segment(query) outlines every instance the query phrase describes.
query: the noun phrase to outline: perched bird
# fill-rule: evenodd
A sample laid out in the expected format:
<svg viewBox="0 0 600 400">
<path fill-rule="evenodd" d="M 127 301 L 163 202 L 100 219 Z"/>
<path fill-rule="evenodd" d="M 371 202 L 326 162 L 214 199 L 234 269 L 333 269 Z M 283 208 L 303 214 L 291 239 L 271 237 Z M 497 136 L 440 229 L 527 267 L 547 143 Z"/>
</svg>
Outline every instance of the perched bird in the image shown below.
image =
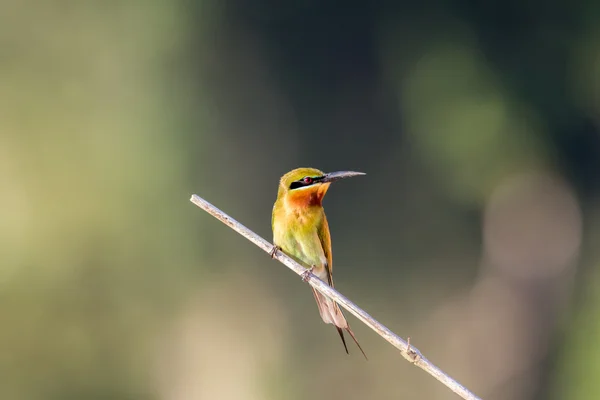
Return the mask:
<svg viewBox="0 0 600 400">
<path fill-rule="evenodd" d="M 280 180 L 277 198 L 273 207 L 272 220 L 272 226 L 275 246 L 272 252 L 272 256 L 279 249 L 295 259 L 323 281 L 333 287 L 331 239 L 328 224 L 322 204 L 323 199 L 331 183 L 340 179 L 357 176 L 366 174 L 360 172 L 344 171 L 327 173 L 311 168 L 299 168 L 286 173 Z M 321 317 L 325 323 L 335 325 L 348 354 L 348 350 L 344 336 L 344 330 L 348 332 L 366 358 L 366 354 L 363 351 L 337 303 L 313 288 L 313 291 Z"/>
</svg>

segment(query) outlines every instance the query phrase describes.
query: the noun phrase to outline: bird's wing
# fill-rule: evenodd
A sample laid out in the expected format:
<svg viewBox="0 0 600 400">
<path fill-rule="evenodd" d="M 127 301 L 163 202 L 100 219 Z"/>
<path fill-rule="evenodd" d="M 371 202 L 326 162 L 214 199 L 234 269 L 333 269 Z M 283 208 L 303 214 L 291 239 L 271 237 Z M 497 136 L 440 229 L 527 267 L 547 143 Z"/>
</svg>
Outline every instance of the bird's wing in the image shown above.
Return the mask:
<svg viewBox="0 0 600 400">
<path fill-rule="evenodd" d="M 327 271 L 328 281 L 329 285 L 332 287 L 334 286 L 333 282 L 332 269 L 332 259 L 331 238 L 328 223 L 324 214 L 322 221 L 319 225 L 317 230 L 318 234 L 324 254 L 327 260 L 325 267 Z"/>
</svg>

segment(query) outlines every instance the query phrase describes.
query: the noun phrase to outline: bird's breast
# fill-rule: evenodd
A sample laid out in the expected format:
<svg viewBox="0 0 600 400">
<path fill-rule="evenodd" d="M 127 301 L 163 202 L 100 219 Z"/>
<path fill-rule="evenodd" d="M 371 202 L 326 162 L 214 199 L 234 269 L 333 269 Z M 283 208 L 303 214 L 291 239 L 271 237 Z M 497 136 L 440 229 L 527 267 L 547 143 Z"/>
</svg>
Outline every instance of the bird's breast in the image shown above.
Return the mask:
<svg viewBox="0 0 600 400">
<path fill-rule="evenodd" d="M 318 233 L 318 227 L 322 220 L 322 216 L 317 214 L 308 216 L 306 212 L 290 212 L 274 218 L 273 225 L 274 243 L 281 248 L 287 254 L 293 257 L 303 264 L 307 267 L 316 266 L 317 268 L 325 266 L 327 262 Z"/>
</svg>

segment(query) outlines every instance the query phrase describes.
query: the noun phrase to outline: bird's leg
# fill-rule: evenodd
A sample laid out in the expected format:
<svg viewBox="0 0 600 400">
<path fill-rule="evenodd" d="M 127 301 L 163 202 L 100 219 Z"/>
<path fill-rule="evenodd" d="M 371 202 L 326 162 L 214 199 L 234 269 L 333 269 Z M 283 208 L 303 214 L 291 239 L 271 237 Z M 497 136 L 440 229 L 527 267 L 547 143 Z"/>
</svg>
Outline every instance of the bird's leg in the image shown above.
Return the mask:
<svg viewBox="0 0 600 400">
<path fill-rule="evenodd" d="M 315 265 L 312 265 L 312 266 L 302 273 L 301 277 L 304 282 L 308 282 L 310 280 L 311 276 L 312 273 L 315 267 Z"/>
<path fill-rule="evenodd" d="M 281 247 L 274 245 L 272 249 L 269 253 L 270 257 L 273 258 L 275 257 L 276 252 L 281 250 Z"/>
</svg>

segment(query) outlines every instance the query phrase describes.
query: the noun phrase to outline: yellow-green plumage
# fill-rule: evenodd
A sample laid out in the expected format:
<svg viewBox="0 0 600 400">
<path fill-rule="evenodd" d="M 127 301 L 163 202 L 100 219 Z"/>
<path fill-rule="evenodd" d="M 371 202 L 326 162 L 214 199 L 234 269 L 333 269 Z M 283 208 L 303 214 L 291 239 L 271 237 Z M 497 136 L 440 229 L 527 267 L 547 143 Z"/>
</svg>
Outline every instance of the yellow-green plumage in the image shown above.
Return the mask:
<svg viewBox="0 0 600 400">
<path fill-rule="evenodd" d="M 322 280 L 333 287 L 331 241 L 328 223 L 322 205 L 322 201 L 332 181 L 343 178 L 363 174 L 352 172 L 341 172 L 326 174 L 319 170 L 311 168 L 298 168 L 287 173 L 280 180 L 277 199 L 273 207 L 272 224 L 275 245 L 307 268 L 313 268 L 312 272 Z M 349 333 L 363 353 L 339 306 L 335 302 L 313 289 L 314 295 L 323 321 L 335 325 L 343 342 L 346 352 L 348 352 L 343 333 L 344 329 Z"/>
</svg>

